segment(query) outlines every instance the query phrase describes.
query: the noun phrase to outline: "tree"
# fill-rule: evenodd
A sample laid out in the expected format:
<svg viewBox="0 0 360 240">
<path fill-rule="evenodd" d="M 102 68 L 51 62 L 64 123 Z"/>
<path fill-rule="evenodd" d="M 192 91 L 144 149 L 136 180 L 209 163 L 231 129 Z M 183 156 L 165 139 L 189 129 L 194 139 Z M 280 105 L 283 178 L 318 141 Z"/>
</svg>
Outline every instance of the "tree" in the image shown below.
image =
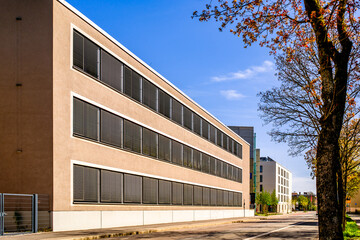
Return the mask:
<svg viewBox="0 0 360 240">
<path fill-rule="evenodd" d="M 296 197 L 292 197 L 291 202 L 293 209 L 296 210 L 296 203 L 298 203 L 298 198 Z"/>
<path fill-rule="evenodd" d="M 341 215 L 338 210 L 336 174 L 336 169 L 340 168 L 339 138 L 344 115 L 348 83 L 349 58 L 354 45 L 359 45 L 359 31 L 360 19 L 356 17 L 359 6 L 359 2 L 355 0 L 336 0 L 328 1 L 306 0 L 271 0 L 267 1 L 257 0 L 234 0 L 230 2 L 223 0 L 219 0 L 213 4 L 207 4 L 205 9 L 200 13 L 194 12 L 193 17 L 198 17 L 200 21 L 207 21 L 212 18 L 221 23 L 220 31 L 229 25 L 235 24 L 234 29 L 229 29 L 232 33 L 242 38 L 246 47 L 260 39 L 260 45 L 269 47 L 274 54 L 279 49 L 287 54 L 290 61 L 294 52 L 300 49 L 307 49 L 311 43 L 315 43 L 317 49 L 316 54 L 319 60 L 319 71 L 321 87 L 321 115 L 319 123 L 320 127 L 316 150 L 316 165 L 317 173 L 316 177 L 319 213 L 319 239 L 343 239 L 341 228 Z"/>
<path fill-rule="evenodd" d="M 277 212 L 277 206 L 279 202 L 279 201 L 276 195 L 276 191 L 274 189 L 273 192 L 271 194 L 271 199 L 270 204 L 272 207 L 273 211 Z"/>
<path fill-rule="evenodd" d="M 306 211 L 309 204 L 309 199 L 306 197 L 302 195 L 301 194 L 298 198 L 299 205 L 302 207 L 303 211 Z"/>
<path fill-rule="evenodd" d="M 262 213 L 267 214 L 268 212 L 268 206 L 271 205 L 271 197 L 269 192 L 265 191 L 257 194 L 256 193 L 256 198 L 255 200 L 256 204 L 261 205 L 262 209 Z"/>
</svg>

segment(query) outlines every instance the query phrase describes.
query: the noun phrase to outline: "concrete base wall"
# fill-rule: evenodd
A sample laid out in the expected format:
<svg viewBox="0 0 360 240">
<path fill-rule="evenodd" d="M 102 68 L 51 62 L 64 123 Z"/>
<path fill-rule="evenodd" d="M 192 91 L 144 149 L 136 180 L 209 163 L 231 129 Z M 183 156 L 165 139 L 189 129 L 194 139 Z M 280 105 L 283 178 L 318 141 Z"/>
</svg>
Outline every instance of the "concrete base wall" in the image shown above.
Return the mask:
<svg viewBox="0 0 360 240">
<path fill-rule="evenodd" d="M 53 231 L 59 231 L 78 230 L 102 228 L 108 228 L 130 226 L 153 224 L 168 223 L 192 221 L 217 219 L 239 217 L 254 217 L 254 210 L 236 210 L 232 209 L 230 210 L 173 210 L 151 211 L 56 211 L 52 213 Z"/>
</svg>

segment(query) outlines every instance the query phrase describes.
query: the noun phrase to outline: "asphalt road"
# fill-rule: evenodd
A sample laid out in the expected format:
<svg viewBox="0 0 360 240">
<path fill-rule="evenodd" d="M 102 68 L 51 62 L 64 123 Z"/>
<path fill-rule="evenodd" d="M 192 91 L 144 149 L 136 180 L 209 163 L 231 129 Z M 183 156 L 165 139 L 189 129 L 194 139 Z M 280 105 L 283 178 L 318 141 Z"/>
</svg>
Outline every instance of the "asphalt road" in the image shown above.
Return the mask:
<svg viewBox="0 0 360 240">
<path fill-rule="evenodd" d="M 317 221 L 317 217 L 314 212 L 309 213 L 278 217 L 271 219 L 251 222 L 227 224 L 207 227 L 182 229 L 174 231 L 158 232 L 149 234 L 128 236 L 116 238 L 110 238 L 113 239 L 127 239 L 131 240 L 140 239 L 172 240 L 207 239 L 241 239 L 245 240 L 260 239 L 313 239 L 318 236 Z"/>
</svg>

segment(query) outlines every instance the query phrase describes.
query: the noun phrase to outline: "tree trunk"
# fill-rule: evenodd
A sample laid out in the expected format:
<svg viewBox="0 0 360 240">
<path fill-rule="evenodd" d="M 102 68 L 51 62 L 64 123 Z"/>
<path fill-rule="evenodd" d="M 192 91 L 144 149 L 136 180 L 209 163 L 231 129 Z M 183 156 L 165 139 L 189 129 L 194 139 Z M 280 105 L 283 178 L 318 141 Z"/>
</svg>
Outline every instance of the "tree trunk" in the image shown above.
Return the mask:
<svg viewBox="0 0 360 240">
<path fill-rule="evenodd" d="M 345 230 L 344 219 L 345 221 L 344 207 L 346 196 L 344 185 L 344 180 L 343 176 L 344 176 L 342 168 L 342 165 L 339 160 L 339 165 L 337 166 L 337 170 L 338 188 L 338 195 L 340 216 L 340 220 L 343 232 Z"/>
</svg>

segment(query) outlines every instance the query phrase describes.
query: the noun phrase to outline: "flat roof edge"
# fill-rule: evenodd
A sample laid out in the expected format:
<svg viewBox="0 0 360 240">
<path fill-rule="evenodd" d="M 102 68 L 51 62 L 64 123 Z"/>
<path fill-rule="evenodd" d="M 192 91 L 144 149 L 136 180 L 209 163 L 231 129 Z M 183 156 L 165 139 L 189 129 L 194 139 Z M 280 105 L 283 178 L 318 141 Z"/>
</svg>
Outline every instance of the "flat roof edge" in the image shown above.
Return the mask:
<svg viewBox="0 0 360 240">
<path fill-rule="evenodd" d="M 133 53 L 114 38 L 104 30 L 92 21 L 78 10 L 70 4 L 64 0 L 56 0 L 60 3 L 93 27 L 102 34 L 119 47 L 144 66 L 172 87 L 183 96 L 202 110 L 214 119 L 220 124 L 235 135 L 245 142 L 245 144 L 250 145 L 249 143 L 233 131 L 226 125 L 197 103 L 193 100 L 177 87 L 163 76 L 147 64 Z"/>
</svg>

